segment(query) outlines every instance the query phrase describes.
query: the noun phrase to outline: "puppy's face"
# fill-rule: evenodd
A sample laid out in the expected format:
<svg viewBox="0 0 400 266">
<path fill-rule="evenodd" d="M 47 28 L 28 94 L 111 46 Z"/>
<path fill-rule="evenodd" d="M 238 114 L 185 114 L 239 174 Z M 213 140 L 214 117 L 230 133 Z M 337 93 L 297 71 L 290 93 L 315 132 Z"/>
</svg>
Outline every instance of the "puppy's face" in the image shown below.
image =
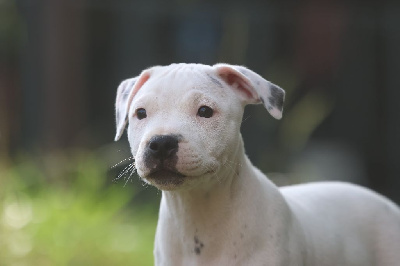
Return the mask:
<svg viewBox="0 0 400 266">
<path fill-rule="evenodd" d="M 139 176 L 147 182 L 163 190 L 186 189 L 205 183 L 209 184 L 216 180 L 223 170 L 223 166 L 228 162 L 240 142 L 240 135 L 239 131 L 246 97 L 252 97 L 250 90 L 241 88 L 241 81 L 237 79 L 238 75 L 243 75 L 236 71 L 222 74 L 211 66 L 178 64 L 165 67 L 155 67 L 144 73 L 137 79 L 129 92 L 119 89 L 120 101 L 126 100 L 128 127 L 128 138 Z M 271 110 L 277 107 L 270 105 L 274 100 L 271 95 L 266 95 L 266 100 L 256 94 L 257 101 L 262 102 L 268 101 Z M 117 95 L 117 124 L 120 114 Z"/>
<path fill-rule="evenodd" d="M 226 160 L 232 148 L 238 140 L 240 124 L 243 108 L 238 98 L 232 90 L 226 89 L 222 82 L 200 71 L 196 68 L 182 67 L 161 69 L 152 76 L 142 87 L 132 101 L 129 116 L 128 137 L 135 160 L 138 173 L 144 180 L 162 189 L 170 190 L 181 186 L 186 187 L 198 182 L 212 177 Z"/>
</svg>

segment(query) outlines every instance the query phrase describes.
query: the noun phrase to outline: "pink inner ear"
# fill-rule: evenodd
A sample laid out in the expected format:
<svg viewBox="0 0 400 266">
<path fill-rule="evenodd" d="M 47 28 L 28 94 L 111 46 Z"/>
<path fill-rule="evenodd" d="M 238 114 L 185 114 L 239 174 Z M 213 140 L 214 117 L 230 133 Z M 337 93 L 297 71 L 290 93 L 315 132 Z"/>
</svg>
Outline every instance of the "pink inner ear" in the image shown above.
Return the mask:
<svg viewBox="0 0 400 266">
<path fill-rule="evenodd" d="M 150 74 L 148 73 L 143 73 L 139 79 L 134 86 L 134 87 L 133 91 L 132 91 L 127 103 L 127 107 L 126 112 L 129 112 L 130 106 L 134 96 L 135 96 L 138 91 L 143 85 L 143 84 L 147 82 L 147 81 L 150 77 Z"/>
<path fill-rule="evenodd" d="M 252 91 L 251 85 L 249 84 L 247 80 L 240 76 L 241 74 L 236 73 L 231 70 L 233 69 L 227 68 L 222 68 L 219 73 L 222 79 L 229 85 L 233 87 L 239 91 L 241 93 L 248 99 L 254 100 L 257 99 L 257 98 Z"/>
<path fill-rule="evenodd" d="M 150 74 L 148 73 L 144 73 L 142 77 L 138 80 L 138 82 L 137 87 L 136 85 L 137 90 L 141 88 L 145 82 L 148 82 L 146 81 L 150 78 Z"/>
</svg>

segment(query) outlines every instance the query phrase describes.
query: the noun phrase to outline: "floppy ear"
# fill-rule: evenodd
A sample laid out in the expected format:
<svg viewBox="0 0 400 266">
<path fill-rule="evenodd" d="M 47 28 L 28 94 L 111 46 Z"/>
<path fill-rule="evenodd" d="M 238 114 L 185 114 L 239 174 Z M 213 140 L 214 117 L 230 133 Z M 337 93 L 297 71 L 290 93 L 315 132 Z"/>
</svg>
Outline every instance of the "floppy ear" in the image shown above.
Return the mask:
<svg viewBox="0 0 400 266">
<path fill-rule="evenodd" d="M 281 119 L 282 115 L 285 92 L 278 86 L 266 80 L 256 73 L 242 66 L 223 64 L 217 64 L 212 67 L 214 67 L 218 76 L 230 86 L 234 88 L 237 93 L 244 104 L 257 104 L 262 103 L 272 116 L 277 119 Z"/>
<path fill-rule="evenodd" d="M 128 114 L 132 100 L 137 92 L 150 77 L 150 74 L 148 70 L 144 70 L 140 76 L 133 78 L 125 80 L 120 84 L 117 90 L 116 102 L 115 106 L 116 112 L 116 135 L 114 140 L 118 141 L 123 133 L 123 132 L 128 120 Z"/>
</svg>

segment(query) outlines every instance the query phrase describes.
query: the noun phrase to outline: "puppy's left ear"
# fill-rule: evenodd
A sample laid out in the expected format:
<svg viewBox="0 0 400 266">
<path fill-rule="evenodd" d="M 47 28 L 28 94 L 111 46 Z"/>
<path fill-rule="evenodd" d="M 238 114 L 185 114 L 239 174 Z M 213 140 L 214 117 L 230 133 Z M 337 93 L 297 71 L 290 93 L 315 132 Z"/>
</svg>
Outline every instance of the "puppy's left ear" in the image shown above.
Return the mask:
<svg viewBox="0 0 400 266">
<path fill-rule="evenodd" d="M 117 90 L 117 94 L 115 107 L 116 111 L 116 126 L 117 130 L 115 138 L 115 141 L 119 140 L 127 123 L 127 119 L 128 105 L 129 97 L 134 86 L 138 78 L 139 77 L 134 77 L 136 78 L 125 79 L 127 80 L 122 81 Z"/>
<path fill-rule="evenodd" d="M 117 141 L 119 140 L 125 128 L 128 121 L 128 114 L 132 100 L 137 92 L 150 77 L 150 70 L 144 70 L 140 76 L 122 81 L 117 90 L 116 103 L 115 102 L 116 118 L 116 135 L 114 140 Z"/>
<path fill-rule="evenodd" d="M 256 73 L 242 66 L 223 64 L 217 64 L 212 67 L 214 67 L 218 76 L 236 91 L 241 100 L 246 104 L 257 104 L 262 103 L 268 111 L 274 118 L 279 119 L 282 117 L 283 105 L 285 94 L 284 90 L 278 86 L 266 80 Z"/>
</svg>

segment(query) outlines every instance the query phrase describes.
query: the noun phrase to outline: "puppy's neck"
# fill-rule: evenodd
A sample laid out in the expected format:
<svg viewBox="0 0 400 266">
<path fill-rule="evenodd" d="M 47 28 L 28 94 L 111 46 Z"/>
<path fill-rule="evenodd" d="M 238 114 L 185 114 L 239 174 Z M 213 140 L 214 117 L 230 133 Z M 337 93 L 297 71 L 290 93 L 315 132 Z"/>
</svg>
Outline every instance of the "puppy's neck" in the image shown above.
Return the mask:
<svg viewBox="0 0 400 266">
<path fill-rule="evenodd" d="M 240 135 L 236 144 L 236 145 L 222 163 L 217 172 L 213 175 L 199 182 L 198 186 L 188 189 L 183 189 L 172 191 L 163 191 L 162 194 L 166 201 L 168 207 L 171 211 L 175 210 L 186 209 L 190 206 L 195 206 L 196 212 L 203 207 L 206 212 L 205 214 L 210 215 L 210 209 L 217 208 L 219 204 L 232 203 L 232 192 L 234 192 L 238 184 L 239 179 L 243 177 L 240 172 L 252 165 L 245 155 L 243 142 Z"/>
<path fill-rule="evenodd" d="M 257 169 L 251 163 L 245 154 L 242 140 L 236 142 L 238 147 L 232 150 L 229 167 L 227 165 L 219 174 L 220 182 L 213 182 L 211 186 L 196 188 L 191 190 L 163 191 L 157 228 L 155 253 L 159 260 L 171 260 L 171 265 L 186 265 L 197 259 L 200 265 L 210 265 L 211 261 L 221 259 L 221 254 L 229 254 L 233 252 L 232 257 L 236 254 L 242 254 L 240 248 L 244 246 L 267 242 L 265 246 L 272 249 L 276 246 L 275 242 L 267 238 L 265 234 L 273 235 L 274 240 L 280 238 L 273 232 L 266 232 L 261 233 L 256 230 L 248 230 L 252 228 L 262 228 L 266 220 L 271 225 L 278 220 L 272 218 L 277 214 L 276 208 L 270 207 L 276 204 L 282 207 L 279 212 L 288 213 L 281 195 L 276 187 Z M 226 261 L 221 261 L 220 265 L 232 265 L 227 256 Z M 173 258 L 184 258 L 177 261 Z"/>
<path fill-rule="evenodd" d="M 189 190 L 167 191 L 162 191 L 162 197 L 160 213 L 160 218 L 170 220 L 165 222 L 170 224 L 168 228 L 174 230 L 174 234 L 189 235 L 193 237 L 193 235 L 204 233 L 211 235 L 215 232 L 226 228 L 227 223 L 235 219 L 234 217 L 237 213 L 236 208 L 238 208 L 241 196 L 245 193 L 247 180 L 254 171 L 251 170 L 253 167 L 244 152 L 243 142 L 240 136 L 240 141 L 237 142 L 237 147 L 233 151 L 227 160 L 226 164 L 222 166 L 220 171 L 214 176 L 217 180 L 210 185 L 200 187 Z"/>
</svg>

